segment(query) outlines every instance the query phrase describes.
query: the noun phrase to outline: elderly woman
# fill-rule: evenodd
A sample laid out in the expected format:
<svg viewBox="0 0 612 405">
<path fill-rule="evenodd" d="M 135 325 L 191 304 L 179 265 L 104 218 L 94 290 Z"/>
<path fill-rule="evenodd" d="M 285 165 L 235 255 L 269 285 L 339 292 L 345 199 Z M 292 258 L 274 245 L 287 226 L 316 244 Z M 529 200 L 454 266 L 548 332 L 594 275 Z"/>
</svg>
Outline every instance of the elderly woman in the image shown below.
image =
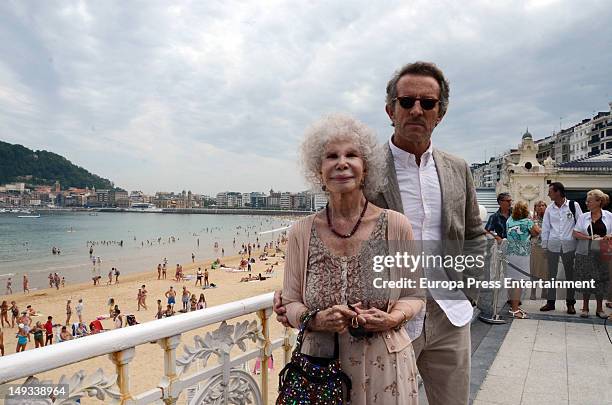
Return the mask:
<svg viewBox="0 0 612 405">
<path fill-rule="evenodd" d="M 595 295 L 596 301 L 596 316 L 603 319 L 607 317 L 603 309 L 603 298 L 607 290 L 609 281 L 609 274 L 606 262 L 601 259 L 601 240 L 612 241 L 612 214 L 608 211 L 602 209 L 609 203 L 609 196 L 595 188 L 587 193 L 586 204 L 589 211 L 582 214 L 577 220 L 573 234 L 575 238 L 579 240 L 576 252 L 576 274 L 575 279 L 585 281 L 595 280 L 595 288 L 579 288 L 578 291 L 583 293 L 583 306 L 580 316 L 585 318 L 589 317 L 589 301 L 591 294 Z"/>
<path fill-rule="evenodd" d="M 374 288 L 374 278 L 381 277 L 389 279 L 397 275 L 391 267 L 379 273 L 373 271 L 374 256 L 389 255 L 393 241 L 412 240 L 412 230 L 407 218 L 396 212 L 382 209 L 369 203 L 364 192 L 383 185 L 382 171 L 384 155 L 376 150 L 375 136 L 371 130 L 357 120 L 345 115 L 333 115 L 322 119 L 307 130 L 301 149 L 302 161 L 307 179 L 329 194 L 326 208 L 295 223 L 289 231 L 282 299 L 290 325 L 297 328 L 307 315 L 315 314 L 305 334 L 302 352 L 316 361 L 332 357 L 335 333 L 339 334 L 339 356 L 343 370 L 352 380 L 351 404 L 362 405 L 377 403 L 392 404 L 417 404 L 416 362 L 410 340 L 404 327 L 405 323 L 421 310 L 424 303 L 417 290 L 399 289 L 386 290 Z"/>
<path fill-rule="evenodd" d="M 544 201 L 540 200 L 534 204 L 534 211 L 532 219 L 534 223 L 534 233 L 531 239 L 532 243 L 531 246 L 530 269 L 533 279 L 537 280 L 541 279 L 546 280 L 548 277 L 547 250 L 541 247 L 541 230 L 544 214 L 548 205 Z M 537 292 L 535 287 L 533 287 L 531 293 L 531 300 L 537 300 L 536 294 Z M 543 289 L 541 293 L 542 299 L 546 299 L 546 289 Z"/>
<path fill-rule="evenodd" d="M 527 203 L 523 201 L 518 201 L 512 210 L 512 214 L 508 219 L 506 223 L 508 246 L 508 263 L 506 277 L 515 280 L 526 280 L 530 279 L 530 256 L 531 250 L 530 235 L 536 235 L 538 230 L 535 226 L 533 221 L 529 217 L 529 211 Z M 523 319 L 529 318 L 527 312 L 519 307 L 520 303 L 521 289 L 517 288 L 510 291 L 510 300 L 511 308 L 510 313 L 514 318 Z"/>
</svg>

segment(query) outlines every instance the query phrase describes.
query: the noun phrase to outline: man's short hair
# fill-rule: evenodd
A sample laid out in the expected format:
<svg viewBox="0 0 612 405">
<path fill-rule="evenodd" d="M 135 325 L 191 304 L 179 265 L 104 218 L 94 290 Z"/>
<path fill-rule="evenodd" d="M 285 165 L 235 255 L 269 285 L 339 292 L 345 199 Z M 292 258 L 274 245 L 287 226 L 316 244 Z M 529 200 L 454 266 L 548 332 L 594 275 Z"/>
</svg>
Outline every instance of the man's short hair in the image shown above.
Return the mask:
<svg viewBox="0 0 612 405">
<path fill-rule="evenodd" d="M 566 196 L 565 192 L 565 188 L 563 184 L 560 182 L 554 182 L 550 184 L 549 187 L 552 187 L 555 192 L 560 192 L 561 196 L 564 197 Z"/>
<path fill-rule="evenodd" d="M 397 96 L 397 84 L 401 77 L 407 74 L 410 74 L 433 77 L 437 81 L 440 88 L 439 113 L 440 118 L 444 116 L 447 110 L 449 101 L 449 84 L 442 71 L 434 63 L 428 62 L 419 61 L 407 64 L 395 72 L 391 79 L 389 81 L 386 88 L 386 104 L 393 107 L 394 100 Z"/>
<path fill-rule="evenodd" d="M 510 194 L 506 192 L 501 192 L 503 193 L 498 194 L 497 198 L 497 202 L 498 204 L 503 200 L 508 197 L 510 197 Z"/>
</svg>

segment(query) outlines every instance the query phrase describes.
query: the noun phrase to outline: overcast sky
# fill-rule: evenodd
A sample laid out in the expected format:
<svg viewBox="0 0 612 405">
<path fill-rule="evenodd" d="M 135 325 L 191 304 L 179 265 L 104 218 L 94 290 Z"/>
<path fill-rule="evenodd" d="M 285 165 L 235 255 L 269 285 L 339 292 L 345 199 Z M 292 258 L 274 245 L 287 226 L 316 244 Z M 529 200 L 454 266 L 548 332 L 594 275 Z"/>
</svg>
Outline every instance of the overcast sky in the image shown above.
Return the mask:
<svg viewBox="0 0 612 405">
<path fill-rule="evenodd" d="M 210 194 L 222 191 L 302 190 L 305 186 L 297 162 L 296 150 L 305 127 L 323 114 L 338 111 L 351 113 L 375 129 L 382 143 L 392 132 L 384 108 L 384 88 L 391 74 L 404 63 L 417 60 L 435 61 L 444 71 L 452 85 L 449 112 L 434 133 L 434 145 L 474 163 L 518 144 L 526 126 L 537 140 L 600 111 L 607 111 L 612 97 L 612 8 L 609 1 L 445 1 L 258 1 L 218 1 L 173 2 L 169 1 L 0 1 L 0 140 L 55 152 L 129 190 L 139 189 L 146 192 L 190 190 Z"/>
</svg>

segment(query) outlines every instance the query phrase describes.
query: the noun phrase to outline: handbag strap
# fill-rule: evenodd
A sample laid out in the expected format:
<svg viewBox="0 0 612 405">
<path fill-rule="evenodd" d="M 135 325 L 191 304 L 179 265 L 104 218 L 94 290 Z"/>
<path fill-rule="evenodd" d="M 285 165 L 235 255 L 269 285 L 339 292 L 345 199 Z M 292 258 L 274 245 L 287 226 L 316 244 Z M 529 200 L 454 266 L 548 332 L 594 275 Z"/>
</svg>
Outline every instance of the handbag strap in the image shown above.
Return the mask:
<svg viewBox="0 0 612 405">
<path fill-rule="evenodd" d="M 316 309 L 310 311 L 304 316 L 300 325 L 299 332 L 296 341 L 296 346 L 294 352 L 301 353 L 302 345 L 305 332 L 309 323 L 320 310 Z M 333 359 L 336 360 L 339 358 L 339 337 L 337 331 L 334 335 L 334 350 Z"/>
</svg>

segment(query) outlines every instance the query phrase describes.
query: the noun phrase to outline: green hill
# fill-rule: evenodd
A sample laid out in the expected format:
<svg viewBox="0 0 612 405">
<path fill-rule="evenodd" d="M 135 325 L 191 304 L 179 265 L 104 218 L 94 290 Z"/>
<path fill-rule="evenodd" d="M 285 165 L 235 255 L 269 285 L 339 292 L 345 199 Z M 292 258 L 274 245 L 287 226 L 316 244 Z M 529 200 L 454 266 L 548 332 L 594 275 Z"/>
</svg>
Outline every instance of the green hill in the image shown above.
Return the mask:
<svg viewBox="0 0 612 405">
<path fill-rule="evenodd" d="M 7 143 L 0 141 L 0 184 L 15 182 L 24 182 L 30 184 L 45 184 L 52 185 L 58 180 L 63 188 L 71 187 L 94 187 L 98 189 L 108 189 L 113 188 L 113 182 L 91 173 L 85 169 L 75 165 L 65 158 L 54 153 L 42 150 L 36 151 L 31 150 L 21 145 Z"/>
</svg>

